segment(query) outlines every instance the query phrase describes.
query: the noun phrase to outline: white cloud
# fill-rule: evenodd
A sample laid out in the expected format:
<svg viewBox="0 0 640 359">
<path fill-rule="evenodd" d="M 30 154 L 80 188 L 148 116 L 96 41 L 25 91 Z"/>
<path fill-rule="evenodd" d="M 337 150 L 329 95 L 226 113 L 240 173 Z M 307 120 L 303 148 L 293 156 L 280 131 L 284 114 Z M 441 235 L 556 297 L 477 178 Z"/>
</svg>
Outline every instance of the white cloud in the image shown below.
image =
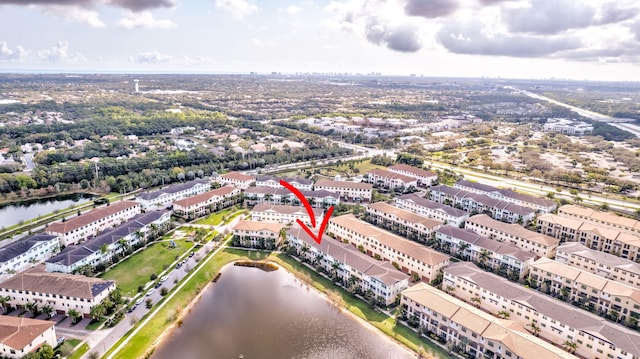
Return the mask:
<svg viewBox="0 0 640 359">
<path fill-rule="evenodd" d="M 163 54 L 157 51 L 149 51 L 147 52 L 141 52 L 136 56 L 129 57 L 130 62 L 134 62 L 140 64 L 148 64 L 167 63 L 173 59 L 173 56 Z"/>
<path fill-rule="evenodd" d="M 6 42 L 0 42 L 0 61 L 17 60 L 23 58 L 25 54 L 25 49 L 21 46 L 16 46 L 15 49 L 11 49 Z"/>
<path fill-rule="evenodd" d="M 38 51 L 37 56 L 41 61 L 53 63 L 64 61 L 67 62 L 87 62 L 86 58 L 78 52 L 72 53 L 69 52 L 69 43 L 66 41 L 60 41 L 55 45 L 48 49 Z"/>
<path fill-rule="evenodd" d="M 215 0 L 215 5 L 220 8 L 231 13 L 234 18 L 239 19 L 258 11 L 258 7 L 254 4 L 246 0 Z"/>
<path fill-rule="evenodd" d="M 255 46 L 260 47 L 269 47 L 274 45 L 274 43 L 272 41 L 268 40 L 262 40 L 258 38 L 252 38 L 251 40 L 250 38 L 250 43 Z"/>
<path fill-rule="evenodd" d="M 64 19 L 65 21 L 83 23 L 95 28 L 101 28 L 105 27 L 105 23 L 101 20 L 98 11 L 90 10 L 84 8 L 56 5 L 54 6 L 50 6 L 45 9 L 46 14 L 55 16 Z"/>
<path fill-rule="evenodd" d="M 163 20 L 154 18 L 152 13 L 147 11 L 137 13 L 131 13 L 125 14 L 123 18 L 118 21 L 118 26 L 128 29 L 138 28 L 161 29 L 166 29 L 173 28 L 177 26 L 177 24 L 170 20 L 164 19 Z"/>
<path fill-rule="evenodd" d="M 301 7 L 294 5 L 290 5 L 286 8 L 286 12 L 290 15 L 295 15 L 302 11 L 302 7 Z"/>
</svg>

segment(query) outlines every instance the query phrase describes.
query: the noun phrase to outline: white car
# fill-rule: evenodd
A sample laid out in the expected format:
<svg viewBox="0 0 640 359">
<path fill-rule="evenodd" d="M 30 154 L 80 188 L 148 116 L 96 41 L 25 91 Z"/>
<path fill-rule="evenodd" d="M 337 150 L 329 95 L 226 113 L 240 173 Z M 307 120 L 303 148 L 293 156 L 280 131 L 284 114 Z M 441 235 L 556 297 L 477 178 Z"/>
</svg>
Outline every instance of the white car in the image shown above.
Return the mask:
<svg viewBox="0 0 640 359">
<path fill-rule="evenodd" d="M 164 283 L 168 278 L 167 276 L 164 276 L 160 278 L 160 283 Z"/>
<path fill-rule="evenodd" d="M 139 305 L 143 302 L 143 298 L 142 297 L 140 298 L 137 300 L 136 299 L 135 305 Z"/>
<path fill-rule="evenodd" d="M 155 291 L 156 290 L 152 288 L 152 289 L 147 292 L 146 295 L 148 297 L 152 295 Z"/>
</svg>

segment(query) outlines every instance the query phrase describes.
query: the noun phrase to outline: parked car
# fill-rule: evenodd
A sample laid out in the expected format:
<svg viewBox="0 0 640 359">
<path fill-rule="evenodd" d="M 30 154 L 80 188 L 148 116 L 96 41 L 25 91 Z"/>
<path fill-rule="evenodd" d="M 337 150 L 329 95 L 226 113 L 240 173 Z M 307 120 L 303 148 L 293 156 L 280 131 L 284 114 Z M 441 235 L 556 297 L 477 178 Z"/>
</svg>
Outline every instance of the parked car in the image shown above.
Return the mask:
<svg viewBox="0 0 640 359">
<path fill-rule="evenodd" d="M 167 276 L 164 276 L 160 278 L 160 283 L 164 283 L 168 278 Z"/>
<path fill-rule="evenodd" d="M 136 306 L 141 304 L 143 302 L 143 298 L 142 297 L 140 298 L 137 300 L 136 300 L 135 304 Z"/>
<path fill-rule="evenodd" d="M 58 337 L 57 340 L 56 345 L 58 346 L 62 344 L 66 339 L 66 337 L 62 336 Z"/>
<path fill-rule="evenodd" d="M 146 295 L 148 297 L 152 295 L 155 291 L 155 289 L 153 288 L 147 292 Z"/>
</svg>

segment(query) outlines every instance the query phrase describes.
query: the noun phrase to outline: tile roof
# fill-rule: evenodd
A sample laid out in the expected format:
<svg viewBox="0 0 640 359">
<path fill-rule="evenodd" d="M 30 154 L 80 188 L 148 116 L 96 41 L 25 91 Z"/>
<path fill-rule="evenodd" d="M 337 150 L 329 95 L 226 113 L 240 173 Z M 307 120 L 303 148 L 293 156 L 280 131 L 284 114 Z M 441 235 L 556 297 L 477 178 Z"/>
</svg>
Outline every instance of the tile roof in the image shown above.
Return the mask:
<svg viewBox="0 0 640 359">
<path fill-rule="evenodd" d="M 74 230 L 82 227 L 106 217 L 114 214 L 140 205 L 136 202 L 132 201 L 120 201 L 104 207 L 95 208 L 88 212 L 76 217 L 71 218 L 63 222 L 56 222 L 49 225 L 45 231 L 65 234 Z"/>
<path fill-rule="evenodd" d="M 559 244 L 559 239 L 553 237 L 529 230 L 519 225 L 506 223 L 492 219 L 492 218 L 485 214 L 480 214 L 469 217 L 465 222 L 487 227 L 500 232 L 512 235 L 518 238 L 523 239 L 546 246 L 553 246 Z"/>
<path fill-rule="evenodd" d="M 531 215 L 535 213 L 534 209 L 494 198 L 484 194 L 475 193 L 444 185 L 438 185 L 431 187 L 431 192 L 440 192 L 453 197 L 463 199 L 470 199 L 487 207 L 498 209 L 520 215 L 524 216 Z"/>
<path fill-rule="evenodd" d="M 8 261 L 21 255 L 25 253 L 42 242 L 47 242 L 55 239 L 57 236 L 48 234 L 40 233 L 32 236 L 12 243 L 4 247 L 0 248 L 0 263 Z"/>
<path fill-rule="evenodd" d="M 337 181 L 325 179 L 321 179 L 316 182 L 315 187 L 333 187 L 349 189 L 355 188 L 356 189 L 360 189 L 371 190 L 373 187 L 373 185 L 369 183 L 362 183 L 342 181 Z"/>
<path fill-rule="evenodd" d="M 266 176 L 259 176 L 261 177 L 257 177 L 256 182 L 263 182 L 272 181 L 278 183 L 279 183 L 281 179 L 293 185 L 297 183 L 303 185 L 309 185 L 314 184 L 312 180 L 300 177 L 294 177 L 286 178 L 288 177 Z"/>
<path fill-rule="evenodd" d="M 40 320 L 22 317 L 17 317 L 2 315 L 0 318 L 0 343 L 16 350 L 21 350 L 31 343 L 37 338 L 56 324 L 55 322 L 51 321 Z M 31 351 L 27 347 L 27 352 Z"/>
<path fill-rule="evenodd" d="M 233 171 L 235 172 L 231 172 L 221 175 L 220 177 L 227 179 L 229 179 L 241 181 L 255 181 L 256 177 L 248 175 L 238 172 Z"/>
<path fill-rule="evenodd" d="M 218 196 L 223 197 L 227 196 L 237 190 L 234 186 L 224 186 L 219 188 L 196 195 L 185 198 L 174 202 L 174 205 L 176 205 L 184 207 L 188 207 L 205 202 L 213 198 Z"/>
<path fill-rule="evenodd" d="M 456 238 L 468 243 L 501 255 L 510 256 L 524 262 L 531 259 L 535 259 L 536 255 L 535 254 L 524 250 L 508 242 L 500 242 L 480 235 L 469 229 L 460 228 L 456 226 L 449 225 L 440 228 L 435 232 L 455 238 Z"/>
<path fill-rule="evenodd" d="M 415 224 L 419 224 L 427 228 L 434 228 L 438 226 L 442 225 L 442 222 L 396 207 L 384 202 L 378 202 L 374 203 L 370 203 L 364 207 L 370 208 L 387 214 L 393 215 L 407 222 Z"/>
<path fill-rule="evenodd" d="M 413 193 L 396 197 L 396 201 L 401 200 L 414 203 L 418 206 L 428 208 L 434 210 L 443 212 L 450 216 L 455 217 L 462 217 L 468 214 L 468 213 L 462 210 L 449 206 L 421 197 Z"/>
<path fill-rule="evenodd" d="M 419 168 L 411 166 L 404 164 L 396 164 L 390 167 L 389 166 L 389 170 L 394 170 L 407 172 L 419 177 L 434 177 L 438 175 L 435 172 L 429 171 Z"/>
<path fill-rule="evenodd" d="M 209 185 L 209 181 L 203 180 L 194 180 L 189 182 L 174 184 L 158 190 L 151 192 L 143 192 L 136 197 L 148 201 L 153 200 L 159 197 L 164 194 L 173 194 L 181 192 L 192 188 L 196 186 Z"/>
<path fill-rule="evenodd" d="M 622 258 L 615 255 L 591 249 L 578 242 L 566 242 L 558 247 L 557 253 L 566 253 L 585 258 L 598 264 L 602 264 L 612 268 L 617 268 L 640 276 L 640 264 L 637 263 L 631 260 Z"/>
<path fill-rule="evenodd" d="M 574 216 L 581 216 L 589 218 L 594 221 L 599 221 L 625 227 L 636 231 L 640 231 L 640 221 L 630 218 L 620 216 L 610 212 L 600 211 L 575 205 L 563 205 L 558 210 L 558 214 L 562 216 L 564 214 Z"/>
<path fill-rule="evenodd" d="M 278 234 L 281 229 L 285 227 L 284 225 L 280 223 L 262 222 L 254 221 L 240 220 L 233 228 L 234 230 L 247 231 L 269 231 Z"/>
<path fill-rule="evenodd" d="M 308 215 L 306 209 L 300 206 L 278 205 L 271 204 L 267 203 L 260 203 L 253 208 L 251 212 L 273 212 L 291 215 L 295 214 L 304 216 Z M 314 214 L 316 218 L 322 217 L 324 215 L 324 211 L 319 208 L 312 208 Z"/>
<path fill-rule="evenodd" d="M 411 182 L 415 182 L 416 178 L 405 175 L 395 172 L 390 171 L 388 170 L 377 168 L 378 169 L 374 169 L 367 172 L 367 175 L 372 175 L 388 179 L 396 179 L 401 181 L 405 183 Z"/>
</svg>

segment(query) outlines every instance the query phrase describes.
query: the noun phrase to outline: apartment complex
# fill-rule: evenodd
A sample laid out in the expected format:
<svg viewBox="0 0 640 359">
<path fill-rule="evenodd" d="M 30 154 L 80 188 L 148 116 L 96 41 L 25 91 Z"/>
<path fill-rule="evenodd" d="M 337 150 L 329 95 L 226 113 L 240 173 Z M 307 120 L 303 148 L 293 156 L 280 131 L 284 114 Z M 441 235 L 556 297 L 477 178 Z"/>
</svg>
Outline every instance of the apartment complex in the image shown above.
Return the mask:
<svg viewBox="0 0 640 359">
<path fill-rule="evenodd" d="M 372 184 L 377 187 L 383 187 L 391 189 L 396 189 L 400 188 L 405 189 L 413 186 L 414 188 L 417 187 L 417 178 L 411 177 L 395 172 L 378 168 L 368 171 L 366 175 L 367 182 Z"/>
<path fill-rule="evenodd" d="M 540 337 L 560 347 L 568 348 L 567 343 L 573 343 L 575 347 L 575 354 L 584 358 L 637 358 L 640 354 L 640 333 L 610 322 L 600 316 L 584 311 L 558 299 L 553 298 L 509 281 L 494 274 L 486 272 L 472 264 L 460 262 L 452 264 L 444 270 L 443 288 L 449 288 L 449 292 L 467 302 L 475 302 L 480 308 L 495 315 L 509 318 L 533 332 L 533 322 Z"/>
<path fill-rule="evenodd" d="M 582 244 L 575 242 L 568 242 L 559 246 L 556 255 L 555 260 L 573 267 L 575 267 L 612 280 L 635 287 L 636 289 L 640 289 L 640 264 L 630 260 L 621 258 L 614 255 L 590 249 Z"/>
<path fill-rule="evenodd" d="M 295 188 L 299 190 L 305 190 L 309 191 L 313 190 L 313 181 L 309 179 L 301 178 L 297 177 L 291 178 L 284 178 L 272 176 L 261 176 L 256 178 L 256 187 L 284 188 L 280 183 L 281 179 L 292 185 Z"/>
<path fill-rule="evenodd" d="M 432 281 L 442 269 L 449 264 L 449 257 L 424 246 L 391 233 L 366 222 L 360 220 L 351 214 L 330 218 L 327 233 L 338 240 L 348 242 L 364 251 L 369 255 L 390 262 L 406 273 L 415 274 L 425 281 Z"/>
<path fill-rule="evenodd" d="M 436 173 L 431 171 L 427 171 L 420 168 L 415 167 L 404 164 L 396 164 L 388 168 L 389 171 L 401 174 L 407 176 L 411 177 L 416 178 L 419 186 L 427 187 L 432 185 L 436 182 L 438 178 Z"/>
<path fill-rule="evenodd" d="M 418 283 L 402 292 L 401 303 L 406 317 L 415 319 L 419 327 L 434 334 L 445 342 L 460 346 L 473 358 L 522 358 L 567 359 L 576 357 L 530 334 L 522 325 L 510 320 L 497 318 L 485 312 L 424 283 Z"/>
<path fill-rule="evenodd" d="M 454 187 L 470 192 L 479 194 L 483 194 L 493 198 L 533 209 L 541 213 L 548 213 L 553 211 L 558 207 L 555 201 L 547 199 L 524 194 L 516 192 L 510 189 L 503 189 L 479 183 L 466 180 L 460 180 L 454 184 Z"/>
<path fill-rule="evenodd" d="M 34 352 L 44 344 L 49 344 L 52 348 L 56 347 L 57 340 L 56 339 L 55 322 L 51 321 L 33 319 L 22 317 L 18 317 L 2 315 L 0 318 L 0 355 L 4 358 L 21 358 L 30 353 Z"/>
<path fill-rule="evenodd" d="M 535 282 L 538 289 L 547 292 L 555 293 L 564 296 L 569 300 L 593 311 L 607 314 L 616 317 L 621 321 L 626 321 L 631 316 L 640 319 L 640 290 L 635 288 L 570 266 L 547 258 L 540 258 L 531 265 L 530 279 Z"/>
<path fill-rule="evenodd" d="M 570 135 L 582 136 L 593 133 L 594 126 L 585 122 L 570 119 L 560 118 L 548 118 L 546 122 L 543 127 L 544 131 L 551 132 L 558 132 Z"/>
<path fill-rule="evenodd" d="M 475 193 L 460 189 L 444 185 L 437 185 L 430 188 L 429 198 L 436 202 L 452 206 L 473 214 L 478 213 L 490 214 L 494 219 L 509 223 L 525 224 L 531 221 L 535 216 L 535 210 L 531 208 L 504 201 L 482 194 Z"/>
<path fill-rule="evenodd" d="M 0 274 L 11 273 L 15 273 L 51 257 L 59 250 L 60 246 L 59 236 L 41 233 L 12 243 L 4 247 L 0 248 Z"/>
<path fill-rule="evenodd" d="M 565 205 L 558 208 L 558 215 L 565 217 L 569 217 L 574 218 L 603 227 L 617 230 L 633 234 L 640 235 L 640 221 L 630 218 L 620 216 L 613 213 L 601 211 L 584 207 L 573 205 Z"/>
<path fill-rule="evenodd" d="M 372 184 L 330 180 L 324 179 L 316 181 L 314 188 L 316 190 L 324 190 L 339 194 L 341 200 L 352 202 L 371 202 L 372 196 Z"/>
<path fill-rule="evenodd" d="M 244 193 L 245 202 L 249 207 L 260 203 L 281 204 L 288 204 L 298 206 L 302 205 L 299 199 L 290 191 L 284 188 L 260 187 L 249 187 Z M 335 193 L 324 190 L 300 190 L 303 196 L 308 200 L 312 207 L 319 208 L 326 208 L 340 204 L 340 195 Z"/>
<path fill-rule="evenodd" d="M 592 249 L 613 254 L 620 257 L 636 261 L 640 260 L 640 237 L 634 234 L 619 230 L 612 229 L 591 223 L 575 217 L 565 217 L 553 214 L 543 214 L 537 218 L 537 227 L 539 232 L 559 239 L 562 241 L 572 241 L 579 242 Z"/>
<path fill-rule="evenodd" d="M 242 199 L 242 191 L 232 186 L 225 186 L 213 190 L 179 200 L 174 202 L 173 207 L 173 212 L 176 216 L 188 219 L 193 219 L 198 218 L 210 213 L 230 206 L 241 201 Z"/>
<path fill-rule="evenodd" d="M 19 273 L 0 283 L 0 295 L 9 297 L 9 305 L 23 309 L 27 302 L 35 303 L 39 306 L 51 306 L 59 314 L 68 314 L 69 310 L 74 309 L 85 317 L 89 317 L 90 309 L 107 297 L 109 293 L 115 289 L 116 285 L 115 281 L 107 281 L 102 279 L 61 273 L 50 273 L 45 271 L 44 265 L 40 265 Z"/>
<path fill-rule="evenodd" d="M 393 206 L 384 202 L 377 202 L 366 205 L 366 210 L 368 221 L 384 228 L 392 231 L 412 240 L 424 243 L 434 238 L 434 234 L 437 229 L 441 227 L 442 222 Z"/>
<path fill-rule="evenodd" d="M 344 283 L 348 283 L 351 278 L 357 283 L 363 293 L 372 290 L 374 297 L 381 297 L 386 306 L 393 303 L 400 292 L 408 287 L 409 276 L 401 272 L 388 262 L 376 260 L 362 253 L 351 245 L 331 240 L 324 240 L 318 243 L 305 232 L 298 224 L 287 231 L 287 242 L 307 259 L 312 261 L 316 260 L 326 273 L 333 273 Z M 301 249 L 306 248 L 306 252 Z"/>
<path fill-rule="evenodd" d="M 449 225 L 441 228 L 436 231 L 436 239 L 442 248 L 448 248 L 450 253 L 458 253 L 461 257 L 491 268 L 495 270 L 504 270 L 506 275 L 511 273 L 519 278 L 524 278 L 529 271 L 529 267 L 537 257 L 535 254 L 524 250 L 508 242 L 501 242 L 488 238 L 468 229 L 462 229 L 458 227 Z"/>
<path fill-rule="evenodd" d="M 261 222 L 241 220 L 233 227 L 234 238 L 243 247 L 274 249 L 281 242 L 280 231 L 285 227 L 283 223 Z"/>
<path fill-rule="evenodd" d="M 224 186 L 232 186 L 240 189 L 245 190 L 249 187 L 256 182 L 256 177 L 238 172 L 229 172 L 229 173 L 221 175 L 216 179 Z"/>
<path fill-rule="evenodd" d="M 287 224 L 296 223 L 298 219 L 308 226 L 312 225 L 311 220 L 307 212 L 305 207 L 282 205 L 274 205 L 263 203 L 255 206 L 251 212 L 251 219 L 252 221 L 281 223 L 287 225 Z M 324 217 L 324 213 L 322 209 L 314 208 L 313 211 L 316 222 L 315 224 L 318 228 Z"/>
<path fill-rule="evenodd" d="M 52 223 L 44 230 L 48 234 L 58 236 L 61 244 L 65 246 L 79 243 L 98 234 L 102 231 L 110 227 L 116 226 L 142 212 L 141 207 L 139 203 L 131 201 L 121 201 L 102 207 L 96 208 L 79 216 L 71 218 L 65 221 Z"/>
<path fill-rule="evenodd" d="M 211 188 L 210 182 L 205 180 L 195 180 L 190 182 L 176 184 L 151 192 L 144 192 L 136 196 L 136 201 L 141 205 L 143 210 L 146 211 L 169 208 L 174 201 L 206 192 Z"/>
<path fill-rule="evenodd" d="M 438 220 L 446 224 L 453 224 L 458 226 L 462 225 L 469 215 L 468 213 L 462 210 L 433 201 L 415 194 L 406 194 L 401 196 L 395 197 L 394 204 L 399 208 L 403 209 Z"/>
<path fill-rule="evenodd" d="M 491 239 L 503 242 L 509 242 L 525 250 L 536 254 L 543 257 L 552 258 L 555 254 L 560 241 L 556 238 L 532 231 L 515 224 L 509 224 L 495 220 L 484 214 L 481 214 L 469 217 L 465 223 L 465 227 Z"/>
</svg>

